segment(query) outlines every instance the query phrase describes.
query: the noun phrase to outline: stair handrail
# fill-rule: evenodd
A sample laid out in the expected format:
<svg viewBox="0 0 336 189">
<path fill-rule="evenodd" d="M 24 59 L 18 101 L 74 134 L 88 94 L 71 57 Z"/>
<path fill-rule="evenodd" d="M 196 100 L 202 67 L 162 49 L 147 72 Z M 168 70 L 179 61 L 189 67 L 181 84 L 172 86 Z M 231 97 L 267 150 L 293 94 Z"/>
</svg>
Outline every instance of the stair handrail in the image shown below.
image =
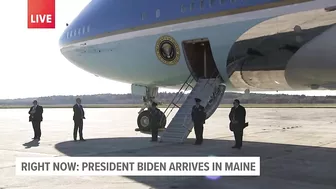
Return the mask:
<svg viewBox="0 0 336 189">
<path fill-rule="evenodd" d="M 213 77 L 218 71 L 219 70 L 215 70 L 211 75 L 211 77 L 207 79 L 207 81 L 203 86 L 203 90 L 209 83 L 210 79 L 213 79 Z M 219 72 L 216 77 L 215 76 L 215 80 L 210 84 L 216 83 L 214 82 L 217 82 L 217 79 L 220 78 L 221 78 L 221 76 Z"/>
<path fill-rule="evenodd" d="M 182 97 L 185 92 L 190 86 L 189 84 L 194 81 L 193 74 L 190 74 L 179 90 L 171 101 L 170 103 L 167 107 L 164 112 L 165 115 L 166 113 L 170 107 L 173 103 L 175 104 L 174 102 L 178 95 L 180 95 L 180 99 L 179 97 L 177 101 L 178 103 L 179 101 Z M 174 108 L 175 106 L 171 108 L 171 110 L 166 117 L 168 117 Z M 180 92 L 182 91 L 186 84 L 187 84 L 187 86 L 184 90 L 182 94 Z M 191 77 L 191 81 L 190 79 Z"/>
<path fill-rule="evenodd" d="M 217 87 L 215 92 L 214 90 L 214 92 L 211 97 L 212 97 L 207 103 L 205 107 L 206 115 L 207 118 L 211 117 L 211 116 L 215 111 L 220 104 L 226 89 L 226 85 L 221 83 L 221 84 L 218 85 L 218 89 Z M 213 107 L 217 106 L 216 107 L 216 108 Z"/>
<path fill-rule="evenodd" d="M 213 91 L 214 91 L 214 89 L 218 88 L 216 87 L 220 87 L 219 85 L 217 86 L 217 84 L 215 83 L 219 82 L 218 79 L 222 80 L 220 81 L 223 82 L 223 80 L 219 72 L 216 77 L 212 77 L 217 73 L 217 70 L 215 70 L 212 74 L 210 78 L 206 80 L 208 81 L 203 85 L 203 89 L 210 84 Z M 208 105 L 210 100 L 208 99 L 206 103 L 205 107 L 206 109 Z M 212 82 L 209 81 L 212 79 L 215 78 Z M 213 94 L 211 94 L 210 96 L 211 98 Z M 221 95 L 215 95 L 217 96 L 215 97 L 219 96 Z M 215 86 L 212 85 L 215 84 Z M 222 92 L 218 93 L 220 94 Z M 208 113 L 207 114 L 208 116 Z"/>
</svg>

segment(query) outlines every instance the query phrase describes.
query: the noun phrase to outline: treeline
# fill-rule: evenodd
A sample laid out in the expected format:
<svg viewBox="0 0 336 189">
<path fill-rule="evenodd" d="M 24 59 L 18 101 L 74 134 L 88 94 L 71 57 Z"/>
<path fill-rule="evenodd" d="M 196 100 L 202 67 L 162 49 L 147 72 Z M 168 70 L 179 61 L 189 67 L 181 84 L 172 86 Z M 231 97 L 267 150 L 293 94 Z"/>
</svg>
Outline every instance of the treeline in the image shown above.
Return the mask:
<svg viewBox="0 0 336 189">
<path fill-rule="evenodd" d="M 16 99 L 4 100 L 0 100 L 0 105 L 30 105 L 34 99 L 38 100 L 40 104 L 49 105 L 62 105 L 73 104 L 76 98 L 78 97 L 82 98 L 84 104 L 142 104 L 142 96 L 134 96 L 130 94 L 98 94 L 96 95 L 69 96 L 53 96 L 33 98 Z M 252 93 L 248 94 L 234 93 L 229 92 L 225 94 L 221 104 L 231 104 L 233 99 L 239 98 L 243 104 L 313 104 L 336 103 L 336 96 L 325 96 L 327 97 L 319 96 L 291 95 L 279 94 L 280 95 L 258 94 Z M 160 102 L 165 103 L 170 103 L 173 98 L 175 97 L 176 93 L 159 93 L 157 98 Z M 181 103 L 185 100 L 188 94 L 182 94 Z"/>
</svg>

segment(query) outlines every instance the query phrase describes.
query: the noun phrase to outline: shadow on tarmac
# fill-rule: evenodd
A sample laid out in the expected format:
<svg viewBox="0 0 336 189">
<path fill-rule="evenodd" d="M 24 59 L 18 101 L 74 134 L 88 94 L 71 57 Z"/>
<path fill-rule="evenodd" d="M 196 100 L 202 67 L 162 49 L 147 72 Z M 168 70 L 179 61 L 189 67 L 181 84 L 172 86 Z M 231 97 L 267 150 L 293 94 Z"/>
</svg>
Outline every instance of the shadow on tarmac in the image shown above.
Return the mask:
<svg viewBox="0 0 336 189">
<path fill-rule="evenodd" d="M 84 142 L 67 141 L 56 144 L 55 148 L 59 151 L 68 156 L 77 157 L 90 157 L 141 156 L 243 156 L 260 156 L 261 160 L 261 177 L 222 177 L 214 180 L 207 177 L 192 177 L 180 176 L 176 177 L 150 176 L 126 176 L 137 182 L 145 184 L 152 188 L 164 189 L 173 188 L 185 189 L 190 188 L 196 189 L 225 188 L 233 189 L 238 188 L 269 189 L 267 188 L 277 189 L 322 188 L 327 189 L 336 188 L 335 176 L 336 174 L 336 160 L 335 156 L 336 152 L 336 148 L 328 148 L 270 143 L 250 142 L 244 142 L 242 150 L 232 149 L 231 148 L 235 141 L 227 140 L 213 140 L 205 139 L 202 146 L 197 146 L 193 145 L 195 139 L 189 139 L 183 144 L 155 143 L 149 143 L 150 138 L 138 137 L 131 137 L 127 138 L 112 138 L 88 139 Z"/>
</svg>

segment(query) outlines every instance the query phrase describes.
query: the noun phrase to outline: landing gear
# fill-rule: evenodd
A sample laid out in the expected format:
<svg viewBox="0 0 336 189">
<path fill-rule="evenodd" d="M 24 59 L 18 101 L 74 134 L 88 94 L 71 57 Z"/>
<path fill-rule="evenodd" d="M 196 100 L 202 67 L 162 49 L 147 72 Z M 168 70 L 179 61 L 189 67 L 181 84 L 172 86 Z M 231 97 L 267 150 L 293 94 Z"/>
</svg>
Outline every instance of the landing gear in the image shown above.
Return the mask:
<svg viewBox="0 0 336 189">
<path fill-rule="evenodd" d="M 143 111 L 139 114 L 137 119 L 138 131 L 150 131 L 150 125 L 149 125 L 151 120 L 150 113 L 148 110 L 144 110 L 146 111 Z M 162 114 L 161 117 L 162 117 L 160 127 L 158 127 L 162 129 L 165 128 L 166 122 L 166 117 L 164 113 L 162 112 L 160 113 Z"/>
<path fill-rule="evenodd" d="M 150 131 L 151 116 L 149 110 L 148 110 L 152 105 L 153 102 L 157 102 L 155 103 L 160 104 L 159 102 L 155 101 L 155 97 L 157 96 L 158 92 L 158 88 L 156 87 L 149 87 L 136 85 L 132 85 L 132 94 L 137 95 L 135 94 L 139 94 L 143 95 L 143 101 L 144 105 L 140 110 L 138 113 L 137 122 L 138 128 L 134 130 L 138 131 L 142 131 L 146 132 Z M 166 124 L 166 117 L 164 113 L 160 112 L 162 114 L 159 128 L 165 128 Z"/>
<path fill-rule="evenodd" d="M 138 115 L 138 116 L 137 120 L 138 130 L 143 131 L 149 131 L 150 129 L 150 112 L 147 110 L 143 111 Z"/>
</svg>

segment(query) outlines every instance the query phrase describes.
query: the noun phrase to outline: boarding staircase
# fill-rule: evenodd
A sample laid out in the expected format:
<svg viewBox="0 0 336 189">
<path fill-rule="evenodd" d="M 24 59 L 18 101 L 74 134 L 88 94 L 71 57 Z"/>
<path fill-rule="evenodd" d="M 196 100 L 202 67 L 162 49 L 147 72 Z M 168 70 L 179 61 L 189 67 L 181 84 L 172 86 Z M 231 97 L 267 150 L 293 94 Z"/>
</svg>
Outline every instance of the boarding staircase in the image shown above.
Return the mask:
<svg viewBox="0 0 336 189">
<path fill-rule="evenodd" d="M 192 84 L 194 80 L 191 74 L 188 78 L 177 94 L 164 112 L 168 117 L 172 110 L 177 107 L 179 109 L 172 120 L 167 127 L 165 131 L 161 134 L 160 138 L 160 142 L 183 143 L 187 138 L 194 126 L 192 121 L 191 114 L 192 108 L 195 104 L 194 98 L 198 98 L 202 100 L 201 105 L 205 107 L 206 119 L 210 117 L 214 113 L 218 107 L 221 101 L 225 91 L 226 87 L 223 83 L 222 78 L 218 75 L 217 77 L 209 79 L 198 79 L 194 87 Z M 180 108 L 178 104 L 184 93 L 189 88 L 193 89 L 192 90 L 184 102 Z"/>
</svg>

